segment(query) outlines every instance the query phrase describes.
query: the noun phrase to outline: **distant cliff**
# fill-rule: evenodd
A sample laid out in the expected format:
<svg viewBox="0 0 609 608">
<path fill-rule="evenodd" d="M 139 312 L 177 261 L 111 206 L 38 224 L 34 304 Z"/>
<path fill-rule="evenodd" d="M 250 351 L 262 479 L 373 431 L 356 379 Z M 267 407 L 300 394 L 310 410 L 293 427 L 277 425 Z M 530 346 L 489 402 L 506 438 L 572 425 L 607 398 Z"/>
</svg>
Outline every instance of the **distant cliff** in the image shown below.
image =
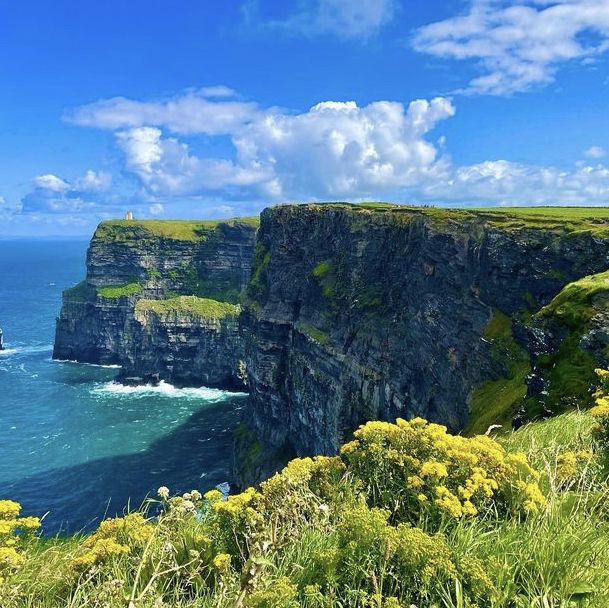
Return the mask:
<svg viewBox="0 0 609 608">
<path fill-rule="evenodd" d="M 534 417 L 546 405 L 547 385 L 535 386 L 538 356 L 531 351 L 531 333 L 545 333 L 536 312 L 570 282 L 609 267 L 609 222 L 595 219 L 593 210 L 573 219 L 504 211 L 478 212 L 384 206 L 299 205 L 264 210 L 257 241 L 255 261 L 242 323 L 247 340 L 247 366 L 251 397 L 245 420 L 238 436 L 237 475 L 246 483 L 264 477 L 290 456 L 334 452 L 351 430 L 364 420 L 419 416 L 447 424 L 451 429 L 484 432 L 489 424 L 500 422 L 508 425 L 518 406 Z M 585 361 L 585 375 L 590 373 L 604 353 L 599 349 Z M 553 407 L 560 408 L 568 395 L 556 393 Z M 545 347 L 553 352 L 561 346 L 557 335 L 558 345 Z M 583 370 L 573 371 L 581 383 Z M 558 354 L 563 366 L 571 365 Z"/>
<path fill-rule="evenodd" d="M 57 322 L 54 358 L 101 364 L 121 364 L 123 377 L 133 376 L 145 379 L 153 375 L 178 384 L 219 386 L 229 388 L 243 388 L 245 384 L 242 341 L 238 337 L 239 296 L 250 277 L 253 250 L 258 221 L 248 218 L 218 222 L 206 221 L 118 221 L 102 222 L 94 234 L 87 255 L 87 277 L 81 284 L 64 292 L 62 309 Z"/>
</svg>

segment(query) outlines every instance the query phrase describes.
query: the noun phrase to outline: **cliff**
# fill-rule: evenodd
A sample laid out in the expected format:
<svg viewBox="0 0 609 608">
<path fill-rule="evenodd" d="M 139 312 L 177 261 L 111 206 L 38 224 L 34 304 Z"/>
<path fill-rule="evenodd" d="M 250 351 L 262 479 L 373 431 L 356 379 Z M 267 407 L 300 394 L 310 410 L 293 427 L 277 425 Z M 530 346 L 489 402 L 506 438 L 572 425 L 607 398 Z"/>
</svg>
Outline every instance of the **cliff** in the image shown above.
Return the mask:
<svg viewBox="0 0 609 608">
<path fill-rule="evenodd" d="M 102 222 L 93 236 L 87 255 L 87 277 L 81 284 L 64 292 L 62 308 L 58 319 L 53 357 L 91 363 L 122 365 L 122 377 L 134 376 L 144 379 L 154 376 L 179 384 L 243 388 L 245 384 L 242 343 L 238 337 L 239 296 L 249 279 L 258 219 L 247 218 L 220 222 L 204 221 L 116 221 Z"/>
<path fill-rule="evenodd" d="M 594 368 L 609 362 L 609 210 L 577 208 L 455 210 L 374 204 L 285 205 L 263 211 L 260 226 L 253 219 L 222 222 L 103 222 L 96 232 L 89 247 L 86 281 L 65 293 L 57 328 L 54 357 L 96 363 L 119 363 L 122 376 L 148 379 L 153 376 L 181 385 L 202 385 L 249 389 L 251 397 L 236 435 L 235 477 L 242 486 L 267 476 L 294 455 L 333 454 L 356 426 L 365 420 L 421 416 L 469 434 L 482 433 L 493 423 L 509 428 L 515 417 L 522 422 L 590 403 L 594 385 Z"/>
<path fill-rule="evenodd" d="M 609 224 L 589 210 L 562 217 L 558 211 L 547 210 L 545 215 L 519 211 L 466 211 L 385 206 L 299 205 L 264 210 L 258 236 L 254 267 L 242 323 L 247 342 L 246 357 L 251 399 L 237 442 L 237 477 L 246 484 L 262 478 L 291 456 L 316 453 L 333 454 L 349 432 L 364 420 L 420 416 L 447 424 L 451 429 L 484 432 L 490 423 L 508 424 L 518 407 L 533 418 L 544 405 L 545 389 L 535 388 L 537 358 L 529 335 L 544 332 L 538 320 L 540 308 L 550 303 L 566 284 L 609 267 Z M 560 349 L 564 335 L 546 347 L 563 366 L 569 365 Z M 585 374 L 591 374 L 599 352 L 585 360 Z M 564 407 L 570 388 L 560 387 L 563 392 L 554 405 Z M 584 371 L 576 374 L 581 383 Z"/>
</svg>

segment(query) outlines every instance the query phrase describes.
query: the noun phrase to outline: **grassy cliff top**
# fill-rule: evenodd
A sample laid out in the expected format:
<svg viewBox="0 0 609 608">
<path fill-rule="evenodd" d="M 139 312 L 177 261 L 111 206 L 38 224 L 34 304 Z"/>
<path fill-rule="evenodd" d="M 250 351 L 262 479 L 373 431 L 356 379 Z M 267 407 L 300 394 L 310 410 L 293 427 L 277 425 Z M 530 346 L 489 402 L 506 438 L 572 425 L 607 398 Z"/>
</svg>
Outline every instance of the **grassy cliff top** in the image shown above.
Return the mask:
<svg viewBox="0 0 609 608">
<path fill-rule="evenodd" d="M 538 316 L 543 317 L 557 317 L 570 327 L 577 328 L 587 323 L 598 309 L 594 304 L 595 296 L 605 296 L 604 303 L 609 295 L 609 270 L 601 273 L 587 276 L 568 284 L 557 294 L 553 300 L 539 311 Z"/>
<path fill-rule="evenodd" d="M 101 222 L 95 232 L 95 238 L 110 241 L 120 242 L 134 238 L 156 237 L 176 240 L 191 241 L 204 240 L 208 234 L 213 231 L 221 225 L 231 225 L 244 224 L 254 227 L 259 225 L 259 217 L 245 217 L 223 220 L 110 220 Z"/>
<path fill-rule="evenodd" d="M 537 228 L 562 232 L 591 231 L 609 236 L 609 207 L 567 207 L 561 206 L 456 208 L 409 205 L 371 201 L 354 204 L 343 202 L 298 204 L 275 207 L 274 210 L 289 208 L 295 210 L 299 209 L 329 211 L 339 208 L 356 212 L 377 214 L 390 218 L 409 219 L 416 216 L 424 215 L 438 222 L 463 223 L 478 223 L 507 230 L 523 228 Z"/>
<path fill-rule="evenodd" d="M 210 299 L 193 296 L 180 296 L 161 300 L 145 299 L 139 300 L 136 305 L 136 314 L 147 311 L 152 311 L 159 314 L 165 314 L 174 312 L 192 314 L 208 319 L 223 319 L 230 316 L 235 316 L 239 313 L 240 307 L 235 305 Z"/>
</svg>

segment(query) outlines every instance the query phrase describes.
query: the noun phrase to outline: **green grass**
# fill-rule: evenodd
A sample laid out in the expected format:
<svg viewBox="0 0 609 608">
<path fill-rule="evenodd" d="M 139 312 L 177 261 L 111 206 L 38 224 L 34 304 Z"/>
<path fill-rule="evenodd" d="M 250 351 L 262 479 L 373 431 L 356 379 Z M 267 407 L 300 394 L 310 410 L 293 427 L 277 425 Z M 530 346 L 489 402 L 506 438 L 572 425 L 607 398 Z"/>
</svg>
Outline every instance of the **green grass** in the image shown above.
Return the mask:
<svg viewBox="0 0 609 608">
<path fill-rule="evenodd" d="M 562 207 L 558 206 L 532 207 L 484 207 L 454 208 L 378 202 L 367 202 L 355 204 L 343 202 L 334 203 L 311 203 L 303 205 L 291 205 L 293 209 L 303 208 L 323 212 L 341 209 L 355 213 L 371 213 L 388 221 L 393 221 L 407 224 L 414 217 L 418 215 L 426 216 L 440 229 L 466 229 L 475 232 L 475 227 L 489 227 L 510 232 L 525 229 L 535 229 L 546 230 L 561 234 L 584 232 L 590 232 L 602 238 L 609 238 L 609 207 Z"/>
<path fill-rule="evenodd" d="M 225 302 L 220 302 L 215 300 L 193 296 L 180 296 L 167 299 L 156 300 L 150 299 L 140 299 L 136 304 L 136 314 L 140 314 L 147 311 L 151 311 L 161 315 L 165 315 L 173 313 L 179 313 L 192 314 L 207 319 L 224 319 L 228 317 L 236 317 L 239 313 L 241 307 Z"/>
<path fill-rule="evenodd" d="M 469 421 L 464 431 L 466 435 L 483 434 L 492 424 L 501 424 L 505 429 L 509 429 L 513 415 L 523 400 L 527 391 L 525 379 L 531 368 L 529 358 L 525 352 L 514 340 L 512 334 L 512 319 L 501 311 L 495 310 L 484 331 L 484 337 L 493 343 L 491 347 L 491 357 L 506 368 L 507 372 L 505 377 L 486 381 L 473 392 L 471 397 Z"/>
<path fill-rule="evenodd" d="M 578 329 L 587 324 L 597 311 L 593 302 L 595 296 L 606 295 L 609 303 L 609 271 L 584 277 L 565 286 L 557 296 L 548 304 L 541 309 L 538 314 L 539 317 L 555 317 L 572 329 Z"/>
<path fill-rule="evenodd" d="M 327 344 L 329 341 L 329 335 L 321 330 L 304 321 L 301 320 L 297 322 L 296 327 L 297 330 L 319 343 L 323 345 Z"/>
<path fill-rule="evenodd" d="M 162 238 L 174 240 L 193 241 L 204 240 L 222 224 L 234 225 L 239 224 L 245 224 L 255 228 L 259 226 L 259 217 L 244 217 L 225 220 L 110 220 L 100 223 L 95 233 L 95 238 L 113 242 L 124 242 L 139 238 Z"/>
<path fill-rule="evenodd" d="M 112 286 L 98 287 L 97 292 L 98 296 L 114 299 L 127 296 L 136 295 L 142 291 L 142 285 L 138 282 L 132 282 L 124 285 Z"/>
<path fill-rule="evenodd" d="M 88 285 L 86 281 L 82 281 L 73 287 L 65 290 L 63 293 L 64 298 L 71 301 L 76 302 L 82 302 L 87 301 L 94 292 L 94 288 Z"/>
</svg>

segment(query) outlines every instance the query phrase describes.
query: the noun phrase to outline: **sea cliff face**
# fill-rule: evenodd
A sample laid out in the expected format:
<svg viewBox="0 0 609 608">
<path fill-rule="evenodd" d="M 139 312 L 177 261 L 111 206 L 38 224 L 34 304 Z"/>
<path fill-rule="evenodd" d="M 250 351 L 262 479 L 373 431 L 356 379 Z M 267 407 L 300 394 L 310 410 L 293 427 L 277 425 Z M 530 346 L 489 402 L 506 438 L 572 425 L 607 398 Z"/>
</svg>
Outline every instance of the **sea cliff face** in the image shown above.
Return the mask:
<svg viewBox="0 0 609 608">
<path fill-rule="evenodd" d="M 253 219 L 222 222 L 102 222 L 89 247 L 86 281 L 66 292 L 58 321 L 54 357 L 88 362 L 121 364 L 123 378 L 162 379 L 181 385 L 202 385 L 248 389 L 251 397 L 236 435 L 235 478 L 241 486 L 263 479 L 293 456 L 334 453 L 354 428 L 365 420 L 420 416 L 471 434 L 484 432 L 493 423 L 509 427 L 515 416 L 522 421 L 590 402 L 596 366 L 609 364 L 609 214 L 598 218 L 592 210 L 455 210 L 377 205 L 285 205 L 263 211 L 260 226 Z"/>
<path fill-rule="evenodd" d="M 257 242 L 256 259 L 242 323 L 247 341 L 246 358 L 251 396 L 250 403 L 237 443 L 237 475 L 245 484 L 263 478 L 277 468 L 277 463 L 295 455 L 334 453 L 352 429 L 365 420 L 420 416 L 443 423 L 456 431 L 467 427 L 472 410 L 484 421 L 486 401 L 506 399 L 506 391 L 513 390 L 513 402 L 502 402 L 501 422 L 508 424 L 517 402 L 524 400 L 530 364 L 526 339 L 517 344 L 513 336 L 527 327 L 532 313 L 550 301 L 566 283 L 609 267 L 609 239 L 591 230 L 577 230 L 541 222 L 518 220 L 499 213 L 306 205 L 281 207 L 264 211 Z M 489 424 L 499 420 L 490 415 Z"/>
<path fill-rule="evenodd" d="M 180 384 L 243 388 L 245 384 L 242 344 L 238 327 L 238 296 L 249 280 L 257 220 L 246 219 L 221 222 L 151 221 L 121 221 L 103 222 L 96 230 L 87 253 L 87 275 L 84 282 L 64 293 L 62 309 L 57 323 L 53 358 L 100 364 L 120 364 L 123 377 L 158 378 Z"/>
</svg>

